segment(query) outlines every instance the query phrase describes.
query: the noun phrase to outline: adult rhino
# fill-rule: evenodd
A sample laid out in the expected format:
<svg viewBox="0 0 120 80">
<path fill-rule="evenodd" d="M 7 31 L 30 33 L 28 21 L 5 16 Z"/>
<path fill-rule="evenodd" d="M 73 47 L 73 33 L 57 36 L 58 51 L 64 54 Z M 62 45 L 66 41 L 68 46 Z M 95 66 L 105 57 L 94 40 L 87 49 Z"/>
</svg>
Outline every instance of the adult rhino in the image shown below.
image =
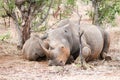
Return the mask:
<svg viewBox="0 0 120 80">
<path fill-rule="evenodd" d="M 108 50 L 110 42 L 110 39 L 108 33 L 102 29 L 96 26 L 92 25 L 79 25 L 74 23 L 69 20 L 64 20 L 59 24 L 58 28 L 52 30 L 48 32 L 48 36 L 47 38 L 49 46 L 49 49 L 47 49 L 42 46 L 42 47 L 45 52 L 46 56 L 50 59 L 49 61 L 49 65 L 57 65 L 61 66 L 66 64 L 67 62 L 71 62 L 68 60 L 75 60 L 79 55 L 80 48 L 79 43 L 80 45 L 79 38 L 79 31 L 80 33 L 84 32 L 84 33 L 81 38 L 82 44 L 82 54 L 84 58 L 84 60 L 88 61 L 100 58 L 102 59 L 106 59 L 104 58 L 109 57 L 105 54 L 109 51 Z"/>
<path fill-rule="evenodd" d="M 47 46 L 43 40 L 45 38 L 41 38 L 37 35 L 32 35 L 25 43 L 23 46 L 22 52 L 24 56 L 24 58 L 31 61 L 35 61 L 43 59 L 46 57 L 43 50 L 42 51 L 41 45 L 42 45 L 46 48 L 48 48 L 48 44 Z"/>
</svg>

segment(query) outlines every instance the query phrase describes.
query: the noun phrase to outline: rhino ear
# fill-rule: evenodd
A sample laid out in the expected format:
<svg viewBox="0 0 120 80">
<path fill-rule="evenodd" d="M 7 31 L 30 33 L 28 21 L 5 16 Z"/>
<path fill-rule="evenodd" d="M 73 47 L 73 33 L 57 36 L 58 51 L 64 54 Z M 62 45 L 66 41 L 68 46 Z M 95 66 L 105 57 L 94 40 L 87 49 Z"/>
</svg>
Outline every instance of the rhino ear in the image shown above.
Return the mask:
<svg viewBox="0 0 120 80">
<path fill-rule="evenodd" d="M 63 49 L 66 47 L 62 45 L 60 48 Z"/>
<path fill-rule="evenodd" d="M 45 48 L 49 49 L 49 41 L 47 40 L 45 40 L 43 41 Z"/>
<path fill-rule="evenodd" d="M 45 33 L 44 35 L 40 37 L 42 40 L 43 40 L 47 39 L 48 35 L 48 33 Z"/>
</svg>

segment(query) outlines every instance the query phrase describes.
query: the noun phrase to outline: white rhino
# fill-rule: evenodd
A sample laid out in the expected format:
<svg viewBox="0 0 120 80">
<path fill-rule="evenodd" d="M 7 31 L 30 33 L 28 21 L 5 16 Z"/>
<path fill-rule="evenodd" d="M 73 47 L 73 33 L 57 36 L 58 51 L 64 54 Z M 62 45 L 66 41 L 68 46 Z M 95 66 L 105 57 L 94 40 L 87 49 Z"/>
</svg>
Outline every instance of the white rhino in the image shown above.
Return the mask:
<svg viewBox="0 0 120 80">
<path fill-rule="evenodd" d="M 64 65 L 68 62 L 70 62 L 69 60 L 73 59 L 75 60 L 79 55 L 80 48 L 79 43 L 80 45 L 79 38 L 79 31 L 80 33 L 84 32 L 81 38 L 82 44 L 82 54 L 84 58 L 84 60 L 88 62 L 88 61 L 100 58 L 101 59 L 109 59 L 112 57 L 108 56 L 107 57 L 107 53 L 109 48 L 110 43 L 110 39 L 108 33 L 103 29 L 94 25 L 80 24 L 81 25 L 76 24 L 69 20 L 65 20 L 61 22 L 60 21 L 61 25 L 60 23 L 57 28 L 52 30 L 48 32 L 48 38 L 47 36 L 49 47 L 49 49 L 46 49 L 43 45 L 42 47 L 46 55 L 50 60 L 49 63 L 51 65 Z M 79 29 L 80 27 L 80 31 Z"/>
<path fill-rule="evenodd" d="M 46 57 L 43 50 L 42 51 L 41 45 L 43 45 L 46 49 L 48 47 L 42 39 L 37 35 L 34 35 L 32 36 L 27 40 L 23 46 L 22 52 L 24 56 L 24 58 L 28 59 L 26 60 L 35 61 L 40 60 L 45 58 Z"/>
</svg>

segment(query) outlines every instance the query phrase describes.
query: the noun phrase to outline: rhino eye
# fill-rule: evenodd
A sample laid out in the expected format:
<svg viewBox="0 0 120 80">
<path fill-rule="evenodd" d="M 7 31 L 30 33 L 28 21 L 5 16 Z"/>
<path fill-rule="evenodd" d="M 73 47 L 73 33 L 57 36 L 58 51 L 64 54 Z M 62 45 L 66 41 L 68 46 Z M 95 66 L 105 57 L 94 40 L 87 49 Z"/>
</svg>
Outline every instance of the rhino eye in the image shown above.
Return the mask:
<svg viewBox="0 0 120 80">
<path fill-rule="evenodd" d="M 63 30 L 66 32 L 67 32 L 67 30 Z"/>
<path fill-rule="evenodd" d="M 64 47 L 65 46 L 61 46 L 62 50 Z"/>
<path fill-rule="evenodd" d="M 36 52 L 35 55 L 38 55 Z"/>
<path fill-rule="evenodd" d="M 50 50 L 54 49 L 54 48 L 50 46 Z"/>
<path fill-rule="evenodd" d="M 66 47 L 63 45 L 59 47 L 62 48 L 62 49 Z"/>
</svg>

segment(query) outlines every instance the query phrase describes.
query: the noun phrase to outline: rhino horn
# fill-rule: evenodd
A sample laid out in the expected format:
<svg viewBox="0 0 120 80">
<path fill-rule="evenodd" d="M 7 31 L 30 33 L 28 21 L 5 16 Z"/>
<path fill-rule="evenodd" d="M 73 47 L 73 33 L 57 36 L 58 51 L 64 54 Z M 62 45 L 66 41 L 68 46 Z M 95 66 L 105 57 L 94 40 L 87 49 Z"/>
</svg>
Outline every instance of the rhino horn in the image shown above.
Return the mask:
<svg viewBox="0 0 120 80">
<path fill-rule="evenodd" d="M 42 50 L 45 54 L 47 57 L 48 59 L 50 55 L 50 51 L 44 46 L 43 45 L 39 40 L 39 45 L 40 45 Z"/>
</svg>

